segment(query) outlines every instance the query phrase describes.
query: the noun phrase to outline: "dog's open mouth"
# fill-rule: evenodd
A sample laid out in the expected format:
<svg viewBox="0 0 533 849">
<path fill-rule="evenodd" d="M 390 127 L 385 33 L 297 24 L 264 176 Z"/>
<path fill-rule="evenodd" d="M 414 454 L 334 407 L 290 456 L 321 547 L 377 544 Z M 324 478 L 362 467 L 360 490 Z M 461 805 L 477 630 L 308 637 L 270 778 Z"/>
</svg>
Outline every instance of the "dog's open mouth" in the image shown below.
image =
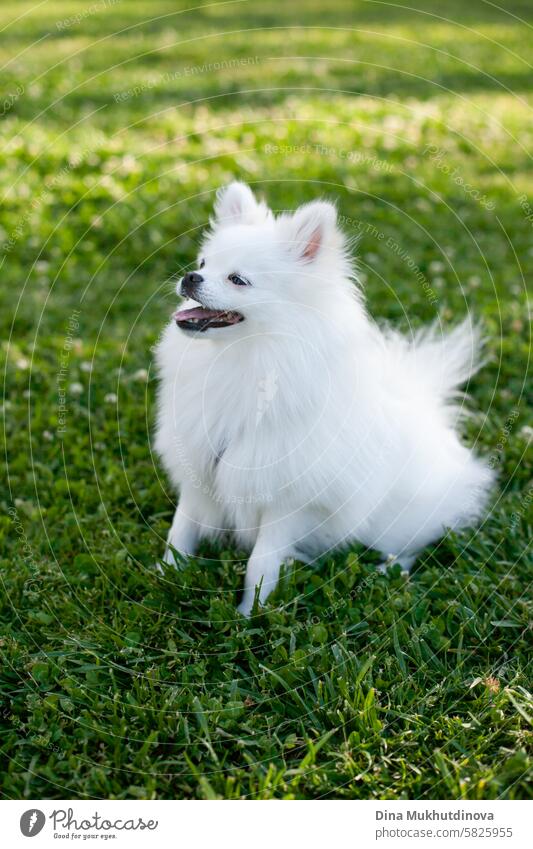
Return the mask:
<svg viewBox="0 0 533 849">
<path fill-rule="evenodd" d="M 222 310 L 214 310 L 201 306 L 190 308 L 177 311 L 173 316 L 179 329 L 202 332 L 212 328 L 218 328 L 230 326 L 238 323 L 244 320 L 244 316 L 240 313 L 236 311 Z"/>
</svg>

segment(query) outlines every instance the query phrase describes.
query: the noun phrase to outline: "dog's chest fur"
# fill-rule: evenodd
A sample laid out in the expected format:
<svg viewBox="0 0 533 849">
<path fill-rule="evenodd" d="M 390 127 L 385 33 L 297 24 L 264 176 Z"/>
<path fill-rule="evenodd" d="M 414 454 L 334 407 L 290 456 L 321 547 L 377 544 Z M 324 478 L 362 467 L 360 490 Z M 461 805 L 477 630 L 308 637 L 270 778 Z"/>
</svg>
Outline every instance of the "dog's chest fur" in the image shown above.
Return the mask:
<svg viewBox="0 0 533 849">
<path fill-rule="evenodd" d="M 316 406 L 324 400 L 296 394 L 281 355 L 269 356 L 269 350 L 262 350 L 253 361 L 230 347 L 215 352 L 210 344 L 194 341 L 192 350 L 184 351 L 182 362 L 176 362 L 176 328 L 169 328 L 160 345 L 159 358 L 162 369 L 159 425 L 156 445 L 176 485 L 189 483 L 229 506 L 231 514 L 245 505 L 269 503 L 282 498 L 301 468 L 302 452 L 309 452 L 308 432 L 310 422 L 316 419 Z M 164 353 L 169 345 L 174 345 L 174 354 L 171 359 Z"/>
</svg>

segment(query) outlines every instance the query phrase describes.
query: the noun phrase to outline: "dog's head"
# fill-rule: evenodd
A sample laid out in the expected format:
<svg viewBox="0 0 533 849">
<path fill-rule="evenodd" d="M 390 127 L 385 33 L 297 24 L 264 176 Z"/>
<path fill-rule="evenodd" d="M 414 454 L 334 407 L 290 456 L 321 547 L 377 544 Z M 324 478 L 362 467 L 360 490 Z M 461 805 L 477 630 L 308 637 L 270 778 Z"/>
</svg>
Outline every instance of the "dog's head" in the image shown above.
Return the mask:
<svg viewBox="0 0 533 849">
<path fill-rule="evenodd" d="M 335 285 L 346 290 L 346 282 L 351 272 L 344 236 L 337 227 L 335 207 L 330 202 L 316 201 L 302 206 L 293 214 L 285 213 L 275 216 L 263 202 L 258 202 L 249 186 L 235 181 L 218 193 L 210 230 L 199 253 L 196 269 L 185 274 L 178 287 L 178 293 L 188 299 L 174 316 L 179 329 L 200 338 L 227 338 L 227 334 L 243 333 L 253 334 L 271 331 L 292 332 L 306 317 L 320 318 L 335 297 Z"/>
</svg>

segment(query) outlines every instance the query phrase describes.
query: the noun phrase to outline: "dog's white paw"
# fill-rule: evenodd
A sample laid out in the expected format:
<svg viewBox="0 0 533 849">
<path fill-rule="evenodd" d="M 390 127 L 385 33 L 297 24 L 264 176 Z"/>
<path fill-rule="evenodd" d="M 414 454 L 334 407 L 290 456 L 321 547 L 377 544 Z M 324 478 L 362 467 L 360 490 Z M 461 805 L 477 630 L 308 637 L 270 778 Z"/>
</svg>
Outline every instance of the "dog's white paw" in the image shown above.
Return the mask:
<svg viewBox="0 0 533 849">
<path fill-rule="evenodd" d="M 409 576 L 410 570 L 416 559 L 416 556 L 408 555 L 404 555 L 398 556 L 389 554 L 386 560 L 378 565 L 376 570 L 381 574 L 387 574 L 388 570 L 394 565 L 399 564 L 401 568 L 402 575 Z"/>
<path fill-rule="evenodd" d="M 154 567 L 155 571 L 163 575 L 165 571 L 165 567 L 178 570 L 186 565 L 188 559 L 188 555 L 166 550 L 164 557 L 155 562 Z"/>
<path fill-rule="evenodd" d="M 254 595 L 247 597 L 246 593 L 241 602 L 237 607 L 237 611 L 248 620 L 251 616 L 254 604 Z"/>
</svg>

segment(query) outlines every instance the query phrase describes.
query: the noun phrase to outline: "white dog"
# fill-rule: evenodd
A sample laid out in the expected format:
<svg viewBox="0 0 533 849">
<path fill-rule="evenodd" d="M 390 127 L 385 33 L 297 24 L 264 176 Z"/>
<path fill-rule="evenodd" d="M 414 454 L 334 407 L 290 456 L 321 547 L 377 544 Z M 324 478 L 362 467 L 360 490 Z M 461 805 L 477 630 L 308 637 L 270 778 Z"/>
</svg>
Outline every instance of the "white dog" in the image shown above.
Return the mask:
<svg viewBox="0 0 533 849">
<path fill-rule="evenodd" d="M 483 514 L 493 476 L 487 465 L 462 444 L 456 432 L 458 387 L 475 371 L 478 338 L 468 321 L 443 337 L 434 328 L 408 339 L 378 328 L 367 315 L 354 279 L 346 240 L 337 225 L 334 205 L 321 201 L 305 204 L 294 213 L 275 216 L 243 183 L 233 183 L 219 193 L 211 226 L 199 255 L 197 270 L 184 275 L 179 293 L 189 298 L 174 316 L 158 344 L 157 359 L 161 378 L 156 448 L 180 498 L 168 538 L 165 562 L 176 563 L 175 554 L 192 555 L 199 538 L 233 530 L 240 544 L 251 548 L 240 611 L 249 616 L 257 592 L 261 604 L 276 585 L 281 565 L 288 558 L 309 559 L 356 540 L 409 568 L 423 547 L 450 529 L 472 524 Z"/>
</svg>

